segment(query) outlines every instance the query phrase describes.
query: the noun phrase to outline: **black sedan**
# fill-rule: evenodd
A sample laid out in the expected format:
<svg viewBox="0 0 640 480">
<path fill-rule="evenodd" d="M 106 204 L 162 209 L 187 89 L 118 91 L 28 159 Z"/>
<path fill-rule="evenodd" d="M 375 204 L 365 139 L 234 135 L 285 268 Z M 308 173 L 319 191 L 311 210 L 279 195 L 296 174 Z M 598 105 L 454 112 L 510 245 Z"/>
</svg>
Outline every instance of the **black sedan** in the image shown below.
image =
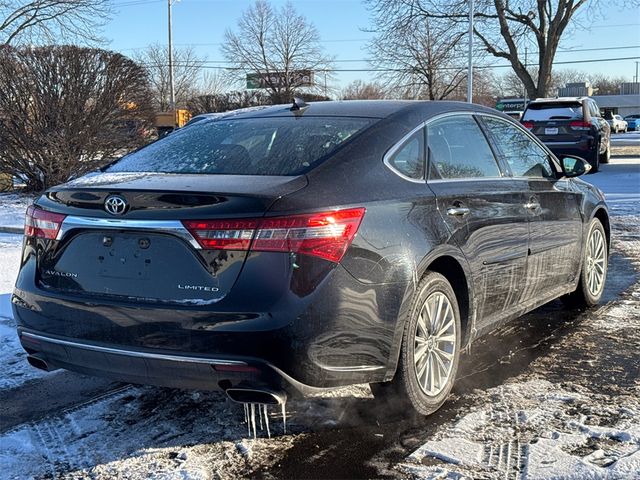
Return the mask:
<svg viewBox="0 0 640 480">
<path fill-rule="evenodd" d="M 602 192 L 575 177 L 590 169 L 583 159 L 567 156 L 558 160 L 542 143 L 510 118 L 488 108 L 456 102 L 356 101 L 285 105 L 205 119 L 129 155 L 98 172 L 48 190 L 28 209 L 21 268 L 12 300 L 19 336 L 33 366 L 48 370 L 62 368 L 137 383 L 187 388 L 220 389 L 239 402 L 282 403 L 288 395 L 355 383 L 370 383 L 375 396 L 394 396 L 397 405 L 406 403 L 422 414 L 432 413 L 444 402 L 453 385 L 461 350 L 482 334 L 560 296 L 573 305 L 594 306 L 602 296 L 608 264 L 609 218 Z"/>
</svg>

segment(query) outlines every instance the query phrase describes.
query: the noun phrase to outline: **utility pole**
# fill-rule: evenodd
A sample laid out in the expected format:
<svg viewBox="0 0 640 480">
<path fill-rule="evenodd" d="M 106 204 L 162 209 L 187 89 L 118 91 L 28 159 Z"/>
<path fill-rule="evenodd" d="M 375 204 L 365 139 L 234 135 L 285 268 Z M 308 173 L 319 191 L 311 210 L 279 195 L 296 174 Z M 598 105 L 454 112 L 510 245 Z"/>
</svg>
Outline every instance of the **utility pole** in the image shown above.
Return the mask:
<svg viewBox="0 0 640 480">
<path fill-rule="evenodd" d="M 173 54 L 172 33 L 172 4 L 173 0 L 167 0 L 168 4 L 168 47 L 169 69 L 170 96 L 169 109 L 171 110 L 175 110 L 175 99 L 174 76 Z"/>
<path fill-rule="evenodd" d="M 635 79 L 635 83 L 636 83 L 640 82 L 640 79 L 638 75 L 638 66 L 640 62 L 638 61 L 636 61 L 635 64 L 636 64 Z"/>
<path fill-rule="evenodd" d="M 527 99 L 527 95 L 526 86 L 523 81 L 523 111 L 525 107 L 526 108 Z M 527 63 L 528 49 L 528 45 L 525 45 L 525 60 L 524 65 L 526 70 L 527 68 Z"/>
<path fill-rule="evenodd" d="M 473 100 L 473 38 L 474 6 L 474 0 L 469 0 L 469 28 L 468 61 L 467 94 L 467 102 L 472 104 Z"/>
</svg>

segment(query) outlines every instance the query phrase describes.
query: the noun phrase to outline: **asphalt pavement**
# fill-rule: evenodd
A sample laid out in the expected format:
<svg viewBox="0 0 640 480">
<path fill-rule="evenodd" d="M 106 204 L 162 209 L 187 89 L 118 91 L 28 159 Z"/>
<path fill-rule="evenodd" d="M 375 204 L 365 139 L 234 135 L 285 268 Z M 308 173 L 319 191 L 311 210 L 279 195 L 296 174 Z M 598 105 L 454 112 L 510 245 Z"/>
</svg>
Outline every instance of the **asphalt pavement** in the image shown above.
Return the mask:
<svg viewBox="0 0 640 480">
<path fill-rule="evenodd" d="M 222 395 L 126 385 L 68 372 L 36 375 L 10 384 L 0 392 L 0 463 L 7 478 L 268 478 L 535 478 L 531 457 L 536 446 L 571 432 L 573 440 L 589 423 L 618 432 L 621 420 L 627 422 L 624 412 L 638 412 L 640 324 L 640 158 L 614 158 L 597 173 L 583 178 L 605 191 L 612 216 L 613 241 L 607 285 L 601 306 L 586 311 L 568 310 L 556 300 L 479 339 L 462 357 L 457 383 L 451 398 L 439 412 L 425 419 L 396 413 L 368 395 L 366 385 L 334 396 L 296 400 L 287 405 L 288 429 L 274 422 L 280 412 L 272 412 L 271 439 L 248 440 L 241 407 L 230 403 Z M 622 458 L 640 452 L 640 438 L 582 433 L 584 443 L 565 451 L 586 465 L 591 457 L 614 466 Z M 463 442 L 483 444 L 485 453 L 474 463 L 446 461 L 446 455 L 424 457 L 416 464 L 409 459 L 419 448 L 453 436 Z M 539 384 L 553 391 L 548 396 L 527 405 L 508 396 L 510 389 Z M 533 415 L 531 405 L 541 408 L 559 398 L 561 407 Z M 640 142 L 640 134 L 619 134 L 611 142 Z M 482 417 L 487 425 L 477 432 L 465 418 Z M 629 429 L 639 429 L 637 415 L 631 417 Z M 17 350 L 13 363 L 25 362 Z M 13 243 L 15 260 L 19 261 L 17 242 Z M 628 478 L 602 472 L 609 478 Z"/>
</svg>

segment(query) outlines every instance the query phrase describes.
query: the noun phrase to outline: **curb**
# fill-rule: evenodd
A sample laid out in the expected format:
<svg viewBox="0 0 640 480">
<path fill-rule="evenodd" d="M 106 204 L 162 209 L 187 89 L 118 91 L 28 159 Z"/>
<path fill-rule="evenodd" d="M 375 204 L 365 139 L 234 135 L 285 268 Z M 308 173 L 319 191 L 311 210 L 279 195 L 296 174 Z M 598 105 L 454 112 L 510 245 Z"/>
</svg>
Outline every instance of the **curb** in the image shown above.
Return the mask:
<svg viewBox="0 0 640 480">
<path fill-rule="evenodd" d="M 22 234 L 23 234 L 25 228 L 21 227 L 16 227 L 0 226 L 0 233 Z"/>
</svg>

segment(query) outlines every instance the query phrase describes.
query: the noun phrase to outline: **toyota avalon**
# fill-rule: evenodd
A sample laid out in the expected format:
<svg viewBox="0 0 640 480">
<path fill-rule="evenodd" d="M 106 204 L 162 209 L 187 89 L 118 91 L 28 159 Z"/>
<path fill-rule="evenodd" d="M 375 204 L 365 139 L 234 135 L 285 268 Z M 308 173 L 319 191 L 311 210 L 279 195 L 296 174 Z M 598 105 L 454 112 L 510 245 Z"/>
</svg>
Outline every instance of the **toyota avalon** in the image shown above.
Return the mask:
<svg viewBox="0 0 640 480">
<path fill-rule="evenodd" d="M 516 121 L 489 108 L 454 102 L 374 101 L 303 103 L 290 104 L 207 118 L 126 156 L 98 171 L 46 191 L 27 211 L 21 267 L 12 299 L 19 337 L 32 365 L 49 371 L 60 368 L 142 384 L 223 391 L 239 402 L 282 403 L 287 396 L 356 383 L 370 383 L 375 396 L 390 396 L 425 416 L 443 404 L 453 385 L 461 351 L 481 335 L 559 296 L 573 305 L 592 306 L 600 300 L 606 279 L 610 233 L 608 211 L 601 191 L 577 178 L 591 167 L 582 159 L 570 156 L 557 157 Z"/>
</svg>

